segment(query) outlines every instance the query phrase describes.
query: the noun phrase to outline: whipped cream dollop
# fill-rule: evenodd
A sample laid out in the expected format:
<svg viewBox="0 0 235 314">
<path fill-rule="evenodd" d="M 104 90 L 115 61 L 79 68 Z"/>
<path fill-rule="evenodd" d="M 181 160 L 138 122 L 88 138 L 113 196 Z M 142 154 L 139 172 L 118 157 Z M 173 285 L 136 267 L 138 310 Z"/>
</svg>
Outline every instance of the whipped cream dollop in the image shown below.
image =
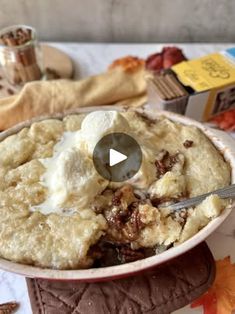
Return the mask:
<svg viewBox="0 0 235 314">
<path fill-rule="evenodd" d="M 87 145 L 88 154 L 92 154 L 95 146 L 102 137 L 110 133 L 118 132 L 122 132 L 127 134 L 131 134 L 131 130 L 127 120 L 123 116 L 122 114 L 117 111 L 94 111 L 86 116 L 82 123 L 81 128 L 81 134 L 84 141 Z"/>
<path fill-rule="evenodd" d="M 42 206 L 48 213 L 57 211 L 61 209 L 65 212 L 72 208 L 65 208 L 70 204 L 76 204 L 76 207 L 81 208 L 86 208 L 96 195 L 103 191 L 109 182 L 99 176 L 94 167 L 92 159 L 84 152 L 75 147 L 71 147 L 61 152 L 54 158 L 49 158 L 41 162 L 47 169 L 42 178 L 43 180 L 43 184 L 48 188 L 49 196 Z"/>
<path fill-rule="evenodd" d="M 126 119 L 117 111 L 97 111 L 89 114 L 84 118 L 80 130 L 73 132 L 64 132 L 63 136 L 59 142 L 54 146 L 53 156 L 50 158 L 40 159 L 46 170 L 41 178 L 41 184 L 47 188 L 48 196 L 44 203 L 34 206 L 33 210 L 39 210 L 46 215 L 53 212 L 64 213 L 74 212 L 78 209 L 87 208 L 96 195 L 102 192 L 107 186 L 109 182 L 100 176 L 97 172 L 93 164 L 92 155 L 96 143 L 105 135 L 113 132 L 130 131 L 129 125 Z M 73 207 L 75 203 L 75 209 Z"/>
</svg>

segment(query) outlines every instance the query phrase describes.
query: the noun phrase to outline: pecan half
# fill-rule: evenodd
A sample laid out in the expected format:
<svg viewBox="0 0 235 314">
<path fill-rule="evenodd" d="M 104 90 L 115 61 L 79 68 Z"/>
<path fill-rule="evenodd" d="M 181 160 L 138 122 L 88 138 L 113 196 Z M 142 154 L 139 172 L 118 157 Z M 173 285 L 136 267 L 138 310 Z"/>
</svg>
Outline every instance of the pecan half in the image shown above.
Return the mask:
<svg viewBox="0 0 235 314">
<path fill-rule="evenodd" d="M 131 203 L 128 207 L 124 209 L 124 208 L 114 212 L 109 212 L 105 217 L 108 223 L 109 227 L 107 231 L 107 238 L 114 242 L 123 243 L 129 243 L 137 239 L 141 230 L 145 226 L 141 220 L 138 208 L 140 202 L 135 202 Z"/>
<path fill-rule="evenodd" d="M 145 255 L 143 251 L 139 250 L 133 250 L 129 247 L 127 246 L 123 246 L 119 248 L 118 249 L 118 256 L 120 260 L 121 263 L 126 263 L 131 262 L 145 258 Z"/>
<path fill-rule="evenodd" d="M 1 304 L 0 305 L 0 314 L 11 314 L 15 312 L 18 308 L 19 307 L 19 303 L 18 303 L 14 301 L 13 302 L 9 302 Z"/>
<path fill-rule="evenodd" d="M 192 147 L 192 146 L 194 142 L 191 140 L 186 140 L 183 144 L 185 148 L 189 148 Z"/>
<path fill-rule="evenodd" d="M 161 158 L 156 160 L 155 163 L 155 165 L 157 169 L 157 177 L 159 177 L 163 176 L 166 172 L 171 170 L 173 167 L 178 161 L 178 153 L 174 154 L 175 155 L 170 155 L 169 152 L 164 150 L 164 151 L 161 152 Z"/>
</svg>

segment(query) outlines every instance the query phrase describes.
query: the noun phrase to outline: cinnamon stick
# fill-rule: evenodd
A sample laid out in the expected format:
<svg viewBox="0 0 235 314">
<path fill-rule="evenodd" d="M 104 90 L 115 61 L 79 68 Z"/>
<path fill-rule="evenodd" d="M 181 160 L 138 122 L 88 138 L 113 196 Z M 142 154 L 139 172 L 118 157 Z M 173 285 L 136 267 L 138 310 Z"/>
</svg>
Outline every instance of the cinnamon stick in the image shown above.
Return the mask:
<svg viewBox="0 0 235 314">
<path fill-rule="evenodd" d="M 25 47 L 24 45 L 32 40 L 32 30 L 29 28 L 24 29 L 22 28 L 18 28 L 8 32 L 0 36 L 0 44 L 7 47 L 3 52 L 5 62 L 4 66 L 9 73 L 11 80 L 14 84 L 18 84 L 21 82 L 25 83 L 26 82 L 40 79 L 42 74 L 39 66 L 37 62 L 37 58 L 35 50 L 35 46 L 31 45 L 31 43 Z M 14 54 L 15 62 L 12 61 L 12 54 Z M 15 47 L 16 49 L 12 50 L 10 49 Z"/>
</svg>

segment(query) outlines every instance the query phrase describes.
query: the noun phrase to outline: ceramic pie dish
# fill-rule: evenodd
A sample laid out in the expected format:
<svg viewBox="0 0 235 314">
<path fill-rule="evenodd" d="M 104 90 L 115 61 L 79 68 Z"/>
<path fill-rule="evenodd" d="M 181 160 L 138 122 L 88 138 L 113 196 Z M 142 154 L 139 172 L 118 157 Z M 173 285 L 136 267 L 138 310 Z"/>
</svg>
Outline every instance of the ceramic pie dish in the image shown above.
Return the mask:
<svg viewBox="0 0 235 314">
<path fill-rule="evenodd" d="M 42 268 L 13 262 L 0 258 L 0 268 L 23 275 L 27 277 L 34 277 L 51 279 L 66 280 L 95 281 L 108 280 L 128 276 L 156 266 L 169 260 L 189 250 L 204 240 L 224 221 L 231 211 L 231 206 L 225 209 L 218 217 L 214 219 L 207 225 L 192 237 L 181 244 L 163 252 L 163 253 L 130 263 L 114 266 L 76 270 L 61 270 Z M 156 118 L 161 115 L 163 115 L 173 121 L 181 123 L 185 125 L 193 125 L 202 130 L 202 131 L 211 141 L 221 153 L 230 165 L 232 170 L 231 177 L 231 183 L 235 183 L 235 151 L 233 151 L 233 141 L 229 136 L 222 132 L 210 129 L 204 126 L 200 123 L 180 115 L 175 114 L 168 112 L 161 111 L 157 112 L 151 112 L 151 117 Z M 18 132 L 25 127 L 30 126 L 33 122 L 43 120 L 48 117 L 43 117 L 22 123 L 0 134 L 0 141 L 9 136 Z M 90 112 L 94 110 L 94 108 L 84 108 L 76 111 L 78 113 Z M 63 118 L 65 115 L 54 115 L 53 118 Z M 100 108 L 95 108 L 95 110 L 103 109 L 110 109 L 110 107 L 104 107 Z M 112 107 L 112 109 L 120 110 L 122 109 Z"/>
</svg>

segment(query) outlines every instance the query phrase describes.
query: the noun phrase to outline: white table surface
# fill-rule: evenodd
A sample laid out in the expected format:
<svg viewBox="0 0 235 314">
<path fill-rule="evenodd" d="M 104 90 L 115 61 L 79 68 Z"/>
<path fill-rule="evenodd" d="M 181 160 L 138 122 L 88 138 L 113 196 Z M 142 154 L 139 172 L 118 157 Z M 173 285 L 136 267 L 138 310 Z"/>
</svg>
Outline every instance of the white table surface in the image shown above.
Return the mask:
<svg viewBox="0 0 235 314">
<path fill-rule="evenodd" d="M 106 70 L 107 66 L 115 59 L 128 55 L 133 55 L 146 58 L 149 54 L 160 51 L 163 45 L 159 44 L 88 44 L 66 43 L 48 43 L 66 52 L 73 60 L 75 68 L 75 77 L 80 78 L 99 73 Z M 28 296 L 24 277 L 3 271 L 0 270 L 0 303 L 14 300 L 20 303 L 20 307 L 17 313 L 20 314 L 28 314 L 32 313 Z M 228 255 L 230 255 L 233 262 L 235 262 L 235 211 L 233 211 L 229 218 L 224 222 L 222 226 L 209 237 L 207 241 L 216 259 L 221 259 Z M 235 46 L 235 44 L 177 44 L 177 46 L 182 48 L 188 59 L 202 56 L 208 53 L 222 50 L 226 48 Z M 173 313 L 181 314 L 202 313 L 202 309 L 191 310 L 188 306 Z"/>
</svg>

